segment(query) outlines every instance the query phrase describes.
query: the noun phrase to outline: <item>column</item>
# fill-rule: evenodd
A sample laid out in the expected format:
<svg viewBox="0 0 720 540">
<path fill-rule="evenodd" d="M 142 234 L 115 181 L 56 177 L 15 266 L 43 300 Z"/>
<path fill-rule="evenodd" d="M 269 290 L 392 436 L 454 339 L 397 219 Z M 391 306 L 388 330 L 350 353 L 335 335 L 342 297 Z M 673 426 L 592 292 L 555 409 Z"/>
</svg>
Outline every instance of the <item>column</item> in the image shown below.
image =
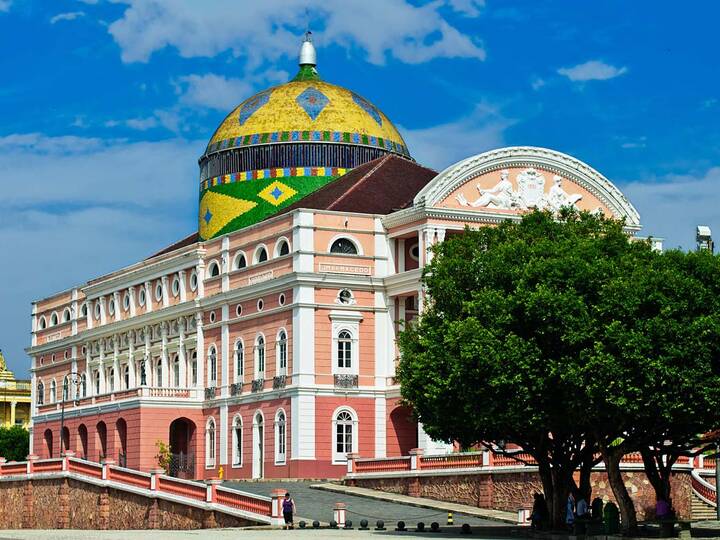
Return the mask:
<svg viewBox="0 0 720 540">
<path fill-rule="evenodd" d="M 170 305 L 169 293 L 168 282 L 168 277 L 163 275 L 161 279 L 162 289 L 162 306 L 166 308 Z"/>
<path fill-rule="evenodd" d="M 196 267 L 196 271 L 198 284 L 197 289 L 197 297 L 200 298 L 204 297 L 204 287 L 205 271 L 204 273 L 205 267 L 204 262 L 200 262 Z"/>
<path fill-rule="evenodd" d="M 112 382 L 116 391 L 120 389 L 123 386 L 118 382 L 122 380 L 122 375 L 120 371 L 119 350 L 120 336 L 116 334 L 113 338 L 114 349 L 113 358 L 113 363 L 114 379 Z"/>
<path fill-rule="evenodd" d="M 115 308 L 114 315 L 114 320 L 116 321 L 120 321 L 121 319 L 121 314 L 122 306 L 119 292 L 114 292 L 113 295 L 113 299 Z"/>
<path fill-rule="evenodd" d="M 10 406 L 11 404 L 10 411 L 10 421 L 9 425 L 13 426 L 15 425 L 16 417 L 16 408 L 17 402 L 15 401 L 11 401 Z"/>
<path fill-rule="evenodd" d="M 295 286 L 293 292 L 293 302 L 296 306 L 293 310 L 292 357 L 293 383 L 301 386 L 306 385 L 313 385 L 315 381 L 315 343 L 314 339 L 315 333 L 315 310 L 311 305 L 315 303 L 314 286 Z"/>
<path fill-rule="evenodd" d="M 162 376 L 162 381 L 158 386 L 169 387 L 169 364 L 167 350 L 168 340 L 167 336 L 168 330 L 168 325 L 164 321 L 161 325 L 161 354 Z M 165 288 L 165 280 L 163 283 L 163 296 L 164 298 L 166 293 Z"/>
<path fill-rule="evenodd" d="M 129 297 L 130 301 L 130 316 L 131 318 L 136 316 L 136 291 L 134 286 L 130 286 L 128 290 Z"/>
<path fill-rule="evenodd" d="M 106 297 L 102 296 L 98 299 L 100 306 L 100 324 L 102 325 L 106 324 L 106 309 L 105 298 Z"/>
<path fill-rule="evenodd" d="M 229 316 L 229 305 L 226 304 L 221 307 L 222 326 L 221 324 L 221 352 L 220 356 L 221 380 L 221 397 L 227 397 L 229 393 L 229 371 L 230 361 L 229 332 L 229 326 L 228 322 Z"/>
<path fill-rule="evenodd" d="M 153 295 L 150 281 L 146 281 L 144 284 L 146 301 L 145 304 L 145 309 L 146 313 L 153 312 Z"/>
<path fill-rule="evenodd" d="M 104 344 L 104 340 L 101 340 L 99 346 L 99 365 L 98 369 L 100 380 L 100 394 L 106 393 L 106 386 L 105 367 L 104 363 L 105 357 Z"/>
<path fill-rule="evenodd" d="M 196 338 L 197 360 L 197 387 L 201 389 L 205 388 L 204 376 L 205 366 L 205 353 L 203 323 L 203 315 L 201 312 L 196 315 Z M 198 281 L 200 287 L 201 280 Z"/>
<path fill-rule="evenodd" d="M 135 355 L 135 345 L 134 341 L 135 339 L 135 335 L 132 331 L 128 333 L 128 358 L 129 380 L 129 388 L 135 388 L 138 386 L 136 378 Z M 132 303 L 132 297 L 131 300 Z"/>
<path fill-rule="evenodd" d="M 229 289 L 230 280 L 229 282 L 230 260 L 229 249 L 230 245 L 230 241 L 228 236 L 224 236 L 222 240 L 221 249 L 221 272 L 222 276 L 221 280 L 221 288 L 222 292 L 227 292 Z"/>
<path fill-rule="evenodd" d="M 186 388 L 190 386 L 188 379 L 188 374 L 189 372 L 187 362 L 187 356 L 185 348 L 185 319 L 183 316 L 179 323 L 178 349 L 179 369 L 180 387 Z"/>
<path fill-rule="evenodd" d="M 187 285 L 186 272 L 183 270 L 181 270 L 178 275 L 179 283 L 179 297 L 181 303 L 187 301 Z"/>
</svg>

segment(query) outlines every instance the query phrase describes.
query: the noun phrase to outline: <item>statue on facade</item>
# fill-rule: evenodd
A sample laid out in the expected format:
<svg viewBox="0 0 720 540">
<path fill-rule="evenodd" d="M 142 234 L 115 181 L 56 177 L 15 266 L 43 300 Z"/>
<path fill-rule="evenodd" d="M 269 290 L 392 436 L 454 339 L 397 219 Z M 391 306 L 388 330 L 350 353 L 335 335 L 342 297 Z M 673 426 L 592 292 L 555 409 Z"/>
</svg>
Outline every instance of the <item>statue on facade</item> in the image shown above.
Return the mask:
<svg viewBox="0 0 720 540">
<path fill-rule="evenodd" d="M 496 208 L 508 209 L 512 207 L 513 203 L 513 186 L 509 179 L 509 171 L 504 169 L 501 173 L 501 179 L 493 188 L 485 190 L 478 185 L 477 188 L 480 194 L 479 199 L 469 203 L 463 194 L 457 195 L 457 199 L 461 205 L 465 206 L 480 207 L 486 207 L 492 203 Z"/>
</svg>

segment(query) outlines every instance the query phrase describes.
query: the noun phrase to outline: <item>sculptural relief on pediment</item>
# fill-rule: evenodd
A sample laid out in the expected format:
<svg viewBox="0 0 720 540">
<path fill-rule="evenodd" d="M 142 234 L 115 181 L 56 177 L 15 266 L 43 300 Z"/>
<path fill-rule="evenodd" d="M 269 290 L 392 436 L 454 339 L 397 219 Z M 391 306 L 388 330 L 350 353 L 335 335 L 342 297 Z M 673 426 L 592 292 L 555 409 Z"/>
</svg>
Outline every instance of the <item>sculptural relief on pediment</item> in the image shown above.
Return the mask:
<svg viewBox="0 0 720 540">
<path fill-rule="evenodd" d="M 457 188 L 442 201 L 439 206 L 447 208 L 458 208 L 497 213 L 521 213 L 536 209 L 557 212 L 564 207 L 572 207 L 577 209 L 603 213 L 608 216 L 612 214 L 599 199 L 583 187 L 572 181 L 557 174 L 530 167 L 490 171 L 470 179 Z"/>
</svg>

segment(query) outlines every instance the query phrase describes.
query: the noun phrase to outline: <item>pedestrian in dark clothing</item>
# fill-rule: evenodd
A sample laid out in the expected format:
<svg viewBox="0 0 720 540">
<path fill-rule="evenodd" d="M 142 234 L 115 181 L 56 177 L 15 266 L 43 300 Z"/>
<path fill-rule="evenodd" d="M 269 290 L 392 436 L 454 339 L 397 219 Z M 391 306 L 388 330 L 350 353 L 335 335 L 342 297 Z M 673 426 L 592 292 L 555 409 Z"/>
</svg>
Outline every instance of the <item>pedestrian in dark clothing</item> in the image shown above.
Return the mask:
<svg viewBox="0 0 720 540">
<path fill-rule="evenodd" d="M 284 520 L 285 522 L 284 529 L 290 529 L 294 528 L 293 517 L 295 510 L 295 505 L 294 500 L 290 497 L 290 493 L 286 491 L 285 497 L 282 501 L 282 508 Z"/>
<path fill-rule="evenodd" d="M 549 512 L 547 508 L 546 502 L 543 494 L 535 493 L 533 507 L 531 513 L 531 526 L 532 530 L 542 530 L 546 527 L 549 520 Z"/>
</svg>

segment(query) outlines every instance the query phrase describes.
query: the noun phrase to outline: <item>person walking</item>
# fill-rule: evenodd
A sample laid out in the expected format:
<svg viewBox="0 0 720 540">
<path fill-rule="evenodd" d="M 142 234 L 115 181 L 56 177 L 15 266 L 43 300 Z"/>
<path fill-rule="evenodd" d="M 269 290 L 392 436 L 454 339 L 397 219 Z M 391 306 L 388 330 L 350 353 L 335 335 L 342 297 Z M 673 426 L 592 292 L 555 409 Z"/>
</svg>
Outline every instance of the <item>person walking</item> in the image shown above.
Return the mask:
<svg viewBox="0 0 720 540">
<path fill-rule="evenodd" d="M 282 507 L 283 515 L 285 523 L 284 527 L 285 530 L 294 528 L 293 517 L 295 510 L 295 504 L 294 500 L 290 497 L 290 493 L 286 491 L 285 497 L 282 502 Z"/>
</svg>

